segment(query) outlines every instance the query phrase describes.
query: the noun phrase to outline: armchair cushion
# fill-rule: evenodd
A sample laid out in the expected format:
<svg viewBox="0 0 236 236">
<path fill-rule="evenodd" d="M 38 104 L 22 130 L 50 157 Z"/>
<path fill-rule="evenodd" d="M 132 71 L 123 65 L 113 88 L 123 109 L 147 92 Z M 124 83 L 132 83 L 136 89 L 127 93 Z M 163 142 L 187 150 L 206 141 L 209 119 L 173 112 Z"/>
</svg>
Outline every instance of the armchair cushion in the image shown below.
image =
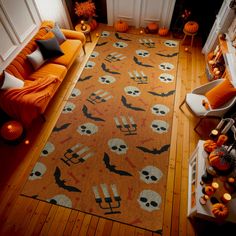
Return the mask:
<svg viewBox="0 0 236 236">
<path fill-rule="evenodd" d="M 227 102 L 233 97 L 236 96 L 236 89 L 232 84 L 229 79 L 225 79 L 225 80 L 207 92 L 205 95 L 207 98 L 210 105 L 213 109 L 218 108 Z"/>
</svg>

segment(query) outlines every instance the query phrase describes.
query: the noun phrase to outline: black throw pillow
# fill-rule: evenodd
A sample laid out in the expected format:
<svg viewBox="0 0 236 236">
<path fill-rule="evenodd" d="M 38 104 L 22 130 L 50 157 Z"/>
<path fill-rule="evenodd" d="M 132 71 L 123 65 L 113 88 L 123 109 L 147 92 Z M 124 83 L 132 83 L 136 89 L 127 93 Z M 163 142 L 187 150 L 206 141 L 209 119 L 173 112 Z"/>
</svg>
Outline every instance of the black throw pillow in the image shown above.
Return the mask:
<svg viewBox="0 0 236 236">
<path fill-rule="evenodd" d="M 56 38 L 57 37 L 54 37 L 49 39 L 43 40 L 35 40 L 43 56 L 44 60 L 64 55 L 63 51 L 62 51 Z"/>
</svg>

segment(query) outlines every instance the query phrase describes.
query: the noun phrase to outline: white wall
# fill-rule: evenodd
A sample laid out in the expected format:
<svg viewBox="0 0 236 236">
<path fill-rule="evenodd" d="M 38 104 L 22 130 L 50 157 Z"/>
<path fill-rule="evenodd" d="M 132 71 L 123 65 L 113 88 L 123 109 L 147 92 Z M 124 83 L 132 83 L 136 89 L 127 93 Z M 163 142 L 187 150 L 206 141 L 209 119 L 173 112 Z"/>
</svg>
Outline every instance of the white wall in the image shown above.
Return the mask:
<svg viewBox="0 0 236 236">
<path fill-rule="evenodd" d="M 66 28 L 70 28 L 70 25 L 67 17 L 66 12 L 63 5 L 62 0 L 34 0 L 38 10 L 41 20 L 51 20 L 57 22 L 61 27 Z"/>
</svg>

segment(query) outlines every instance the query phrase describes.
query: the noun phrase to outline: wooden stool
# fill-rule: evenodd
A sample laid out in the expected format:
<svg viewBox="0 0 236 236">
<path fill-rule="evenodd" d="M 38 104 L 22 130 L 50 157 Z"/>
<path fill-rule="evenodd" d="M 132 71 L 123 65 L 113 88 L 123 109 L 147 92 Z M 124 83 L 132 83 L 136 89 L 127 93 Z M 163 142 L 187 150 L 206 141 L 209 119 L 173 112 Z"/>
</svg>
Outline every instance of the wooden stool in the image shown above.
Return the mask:
<svg viewBox="0 0 236 236">
<path fill-rule="evenodd" d="M 197 33 L 198 32 L 192 33 L 188 32 L 184 29 L 183 31 L 185 35 L 184 36 L 183 40 L 182 41 L 182 45 L 183 45 L 185 40 L 187 36 L 191 36 L 191 48 L 192 48 L 194 37 Z"/>
</svg>

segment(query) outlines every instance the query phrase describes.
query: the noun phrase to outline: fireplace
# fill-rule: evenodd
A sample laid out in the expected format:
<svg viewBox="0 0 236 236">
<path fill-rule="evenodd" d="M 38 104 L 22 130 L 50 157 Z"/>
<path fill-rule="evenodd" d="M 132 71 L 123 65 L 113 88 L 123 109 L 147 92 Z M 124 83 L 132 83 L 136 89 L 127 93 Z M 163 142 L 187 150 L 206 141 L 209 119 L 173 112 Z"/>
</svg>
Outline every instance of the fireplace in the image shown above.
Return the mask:
<svg viewBox="0 0 236 236">
<path fill-rule="evenodd" d="M 107 24 L 107 13 L 106 0 L 97 0 L 92 2 L 96 3 L 95 4 L 96 8 L 96 14 L 97 16 L 95 18 L 97 21 L 98 22 L 102 23 Z M 74 8 L 75 2 L 85 2 L 85 0 L 64 0 L 66 6 L 68 11 L 68 14 L 70 18 L 73 28 L 74 28 L 77 23 L 78 23 L 79 19 L 77 15 L 75 13 Z"/>
</svg>

